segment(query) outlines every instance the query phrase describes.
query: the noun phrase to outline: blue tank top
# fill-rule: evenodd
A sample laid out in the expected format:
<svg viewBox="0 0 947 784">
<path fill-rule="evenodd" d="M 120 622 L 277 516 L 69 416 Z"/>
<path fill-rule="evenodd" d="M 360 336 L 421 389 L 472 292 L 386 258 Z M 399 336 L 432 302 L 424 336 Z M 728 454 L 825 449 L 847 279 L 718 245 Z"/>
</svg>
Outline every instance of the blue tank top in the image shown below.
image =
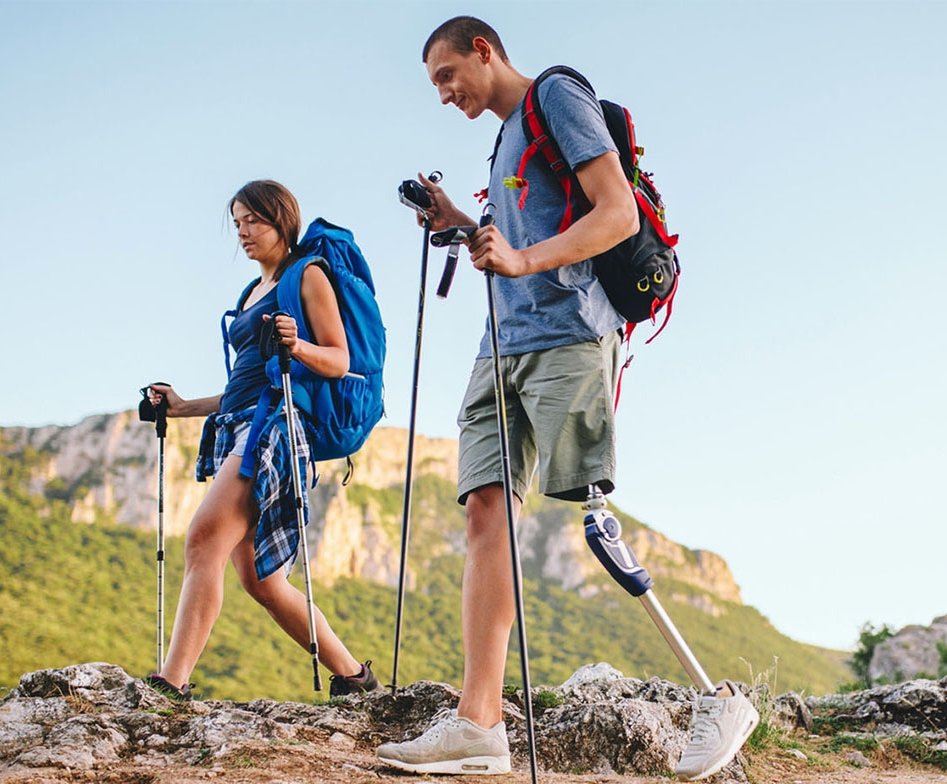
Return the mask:
<svg viewBox="0 0 947 784">
<path fill-rule="evenodd" d="M 248 308 L 242 308 L 231 323 L 228 332 L 230 342 L 236 352 L 236 356 L 230 377 L 223 394 L 220 406 L 220 413 L 229 413 L 241 410 L 256 404 L 264 388 L 269 384 L 265 370 L 265 363 L 260 352 L 259 343 L 263 321 L 262 316 L 278 309 L 277 290 L 275 286 L 261 299 Z"/>
</svg>

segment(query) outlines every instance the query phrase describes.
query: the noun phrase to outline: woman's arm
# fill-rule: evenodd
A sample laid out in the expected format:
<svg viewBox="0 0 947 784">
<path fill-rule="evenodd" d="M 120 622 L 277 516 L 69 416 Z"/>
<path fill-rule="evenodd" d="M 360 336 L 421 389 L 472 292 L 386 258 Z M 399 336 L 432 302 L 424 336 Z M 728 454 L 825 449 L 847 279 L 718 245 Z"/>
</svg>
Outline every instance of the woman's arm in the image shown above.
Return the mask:
<svg viewBox="0 0 947 784">
<path fill-rule="evenodd" d="M 317 265 L 309 264 L 302 275 L 301 298 L 308 322 L 312 329 L 315 344 L 299 339 L 295 320 L 288 316 L 276 316 L 276 328 L 282 343 L 289 347 L 291 355 L 318 375 L 331 378 L 343 377 L 349 369 L 349 356 L 346 337 L 334 291 L 324 271 Z"/>
<path fill-rule="evenodd" d="M 152 404 L 156 406 L 161 402 L 162 398 L 166 398 L 168 403 L 167 417 L 185 417 L 206 416 L 219 410 L 222 395 L 218 395 L 190 400 L 183 399 L 171 386 L 162 384 L 151 384 L 149 398 Z"/>
</svg>

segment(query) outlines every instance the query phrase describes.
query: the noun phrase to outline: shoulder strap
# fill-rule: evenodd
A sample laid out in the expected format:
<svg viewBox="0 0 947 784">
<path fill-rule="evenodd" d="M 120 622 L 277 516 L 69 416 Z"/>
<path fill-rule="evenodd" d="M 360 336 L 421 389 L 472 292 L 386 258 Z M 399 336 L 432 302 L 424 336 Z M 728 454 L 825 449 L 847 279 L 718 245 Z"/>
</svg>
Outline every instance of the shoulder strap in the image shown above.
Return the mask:
<svg viewBox="0 0 947 784">
<path fill-rule="evenodd" d="M 594 98 L 595 92 L 588 80 L 577 71 L 567 66 L 559 65 L 545 70 L 534 80 L 528 89 L 524 101 L 522 124 L 523 131 L 527 141 L 527 147 L 521 159 L 517 173 L 517 185 L 522 188 L 519 207 L 523 208 L 528 192 L 528 182 L 525 177 L 525 172 L 528 162 L 537 152 L 541 153 L 563 189 L 566 201 L 566 206 L 558 231 L 563 232 L 571 225 L 573 217 L 573 196 L 574 182 L 577 191 L 581 194 L 573 173 L 564 158 L 558 145 L 553 137 L 539 100 L 539 88 L 542 82 L 553 75 L 560 74 L 576 81 L 588 90 Z"/>
<path fill-rule="evenodd" d="M 226 322 L 227 318 L 234 318 L 240 311 L 252 291 L 261 280 L 259 277 L 249 283 L 241 293 L 237 301 L 235 308 L 225 311 L 221 319 L 220 323 L 223 342 L 223 349 L 228 380 L 229 380 L 232 371 L 229 348 L 230 347 L 229 334 Z"/>
<path fill-rule="evenodd" d="M 332 277 L 327 263 L 323 258 L 313 255 L 309 255 L 295 261 L 284 271 L 277 284 L 277 299 L 279 308 L 289 313 L 296 321 L 299 338 L 315 344 L 312 327 L 308 320 L 306 312 L 302 301 L 301 290 L 303 275 L 307 267 L 312 264 L 316 264 L 320 266 L 332 283 Z"/>
</svg>

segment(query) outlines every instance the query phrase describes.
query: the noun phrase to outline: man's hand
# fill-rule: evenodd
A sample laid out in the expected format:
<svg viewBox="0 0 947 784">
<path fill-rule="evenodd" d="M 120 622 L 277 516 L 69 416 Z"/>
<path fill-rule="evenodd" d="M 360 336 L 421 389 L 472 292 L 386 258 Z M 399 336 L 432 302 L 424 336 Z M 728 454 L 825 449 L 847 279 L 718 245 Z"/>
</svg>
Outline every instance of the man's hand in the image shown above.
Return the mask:
<svg viewBox="0 0 947 784">
<path fill-rule="evenodd" d="M 494 224 L 478 229 L 469 242 L 470 255 L 475 268 L 484 271 L 491 271 L 505 277 L 519 277 L 531 273 L 525 251 L 513 249 L 499 230 Z"/>
<path fill-rule="evenodd" d="M 430 180 L 419 172 L 417 177 L 427 191 L 433 204 L 427 211 L 433 231 L 437 231 L 457 225 L 465 225 L 476 224 L 476 222 L 456 208 L 442 187 Z M 419 225 L 423 225 L 423 219 L 418 215 Z"/>
</svg>

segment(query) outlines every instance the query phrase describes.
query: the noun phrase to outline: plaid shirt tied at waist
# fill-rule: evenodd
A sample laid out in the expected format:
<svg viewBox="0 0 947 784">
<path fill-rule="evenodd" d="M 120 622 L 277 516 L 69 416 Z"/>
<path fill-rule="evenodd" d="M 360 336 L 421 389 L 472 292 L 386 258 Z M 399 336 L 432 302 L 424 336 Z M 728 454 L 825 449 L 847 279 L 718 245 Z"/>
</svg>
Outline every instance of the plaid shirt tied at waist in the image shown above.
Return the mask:
<svg viewBox="0 0 947 784">
<path fill-rule="evenodd" d="M 288 571 L 295 559 L 299 544 L 299 533 L 291 466 L 291 455 L 286 418 L 281 398 L 259 426 L 258 438 L 254 439 L 252 429 L 240 474 L 252 480 L 253 495 L 260 512 L 254 539 L 256 575 L 261 581 L 285 565 Z M 252 421 L 256 430 L 259 405 L 236 412 L 211 415 L 205 420 L 196 465 L 196 479 L 202 482 L 215 475 L 234 447 L 237 428 Z M 309 513 L 306 473 L 310 452 L 304 417 L 297 409 L 294 419 L 301 481 L 304 521 L 308 525 Z M 314 473 L 312 487 L 319 477 Z M 251 465 L 255 470 L 246 470 Z"/>
</svg>

